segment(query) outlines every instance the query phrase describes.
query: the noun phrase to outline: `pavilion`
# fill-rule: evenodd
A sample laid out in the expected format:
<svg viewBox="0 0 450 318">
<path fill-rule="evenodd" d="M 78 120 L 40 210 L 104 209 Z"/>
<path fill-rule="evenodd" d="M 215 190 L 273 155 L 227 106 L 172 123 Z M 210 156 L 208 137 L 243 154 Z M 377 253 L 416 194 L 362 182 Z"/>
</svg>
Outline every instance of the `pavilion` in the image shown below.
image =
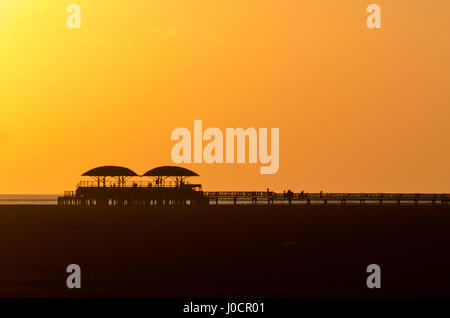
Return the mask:
<svg viewBox="0 0 450 318">
<path fill-rule="evenodd" d="M 92 180 L 87 180 L 80 181 L 75 191 L 68 191 L 64 192 L 64 196 L 58 198 L 58 205 L 65 206 L 168 206 L 201 205 L 208 201 L 204 199 L 203 191 L 200 184 L 192 184 L 186 179 L 200 175 L 188 169 L 175 166 L 163 166 L 152 169 L 140 176 L 133 171 L 125 167 L 117 166 L 102 166 L 89 170 L 81 175 L 89 177 Z"/>
</svg>

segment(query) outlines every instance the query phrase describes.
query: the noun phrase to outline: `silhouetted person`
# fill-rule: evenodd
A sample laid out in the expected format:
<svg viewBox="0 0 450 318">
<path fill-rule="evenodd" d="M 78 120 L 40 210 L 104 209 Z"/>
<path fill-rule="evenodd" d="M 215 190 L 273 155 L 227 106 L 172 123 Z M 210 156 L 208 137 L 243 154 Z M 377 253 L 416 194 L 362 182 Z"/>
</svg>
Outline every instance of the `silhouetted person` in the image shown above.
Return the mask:
<svg viewBox="0 0 450 318">
<path fill-rule="evenodd" d="M 287 198 L 290 205 L 293 198 L 293 192 L 289 189 L 287 193 Z"/>
</svg>

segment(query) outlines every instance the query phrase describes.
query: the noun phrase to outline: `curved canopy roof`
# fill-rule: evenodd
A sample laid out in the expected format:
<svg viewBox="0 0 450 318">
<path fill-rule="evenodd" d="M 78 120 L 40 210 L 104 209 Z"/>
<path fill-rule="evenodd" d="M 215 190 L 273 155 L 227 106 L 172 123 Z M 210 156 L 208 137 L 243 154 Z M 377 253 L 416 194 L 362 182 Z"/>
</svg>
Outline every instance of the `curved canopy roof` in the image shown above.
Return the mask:
<svg viewBox="0 0 450 318">
<path fill-rule="evenodd" d="M 143 176 L 166 176 L 164 177 L 173 176 L 180 176 L 182 177 L 187 176 L 185 177 L 192 176 L 199 176 L 198 174 L 188 169 L 182 167 L 174 166 L 162 166 L 150 170 L 146 172 Z"/>
<path fill-rule="evenodd" d="M 133 171 L 127 168 L 119 166 L 102 166 L 90 170 L 81 175 L 84 176 L 112 176 L 110 177 L 119 176 L 137 176 L 137 174 Z"/>
</svg>

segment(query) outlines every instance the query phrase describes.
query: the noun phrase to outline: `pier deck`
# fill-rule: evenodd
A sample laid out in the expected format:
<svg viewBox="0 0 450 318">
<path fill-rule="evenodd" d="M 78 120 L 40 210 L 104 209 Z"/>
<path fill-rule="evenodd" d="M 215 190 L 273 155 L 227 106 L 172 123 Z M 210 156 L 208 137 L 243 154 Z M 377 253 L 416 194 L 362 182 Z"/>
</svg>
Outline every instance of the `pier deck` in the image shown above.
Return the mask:
<svg viewBox="0 0 450 318">
<path fill-rule="evenodd" d="M 439 203 L 446 206 L 450 200 L 450 194 L 416 193 L 294 193 L 292 192 L 280 193 L 265 191 L 261 192 L 241 191 L 226 191 L 224 192 L 204 192 L 205 197 L 214 204 L 219 204 L 227 202 L 231 202 L 236 205 L 240 202 L 250 201 L 255 205 L 262 202 L 269 204 L 296 203 L 309 205 L 313 202 L 327 204 L 331 202 L 337 202 L 344 205 L 353 202 L 357 202 L 361 204 L 365 204 L 371 202 L 376 202 L 380 204 L 399 204 L 403 203 L 426 204 L 435 204 Z"/>
<path fill-rule="evenodd" d="M 447 205 L 450 200 L 450 194 L 422 193 L 296 193 L 290 192 L 280 193 L 264 191 L 203 191 L 195 190 L 192 185 L 164 187 L 149 187 L 138 185 L 122 187 L 106 187 L 84 186 L 80 185 L 76 191 L 66 191 L 63 196 L 58 198 L 58 205 L 142 205 L 149 206 L 154 205 L 158 206 L 165 205 L 227 205 L 250 204 L 256 205 L 291 204 L 342 204 L 342 205 L 355 203 L 364 204 L 413 204 L 417 205 L 428 204 L 434 205 L 438 204 Z"/>
</svg>

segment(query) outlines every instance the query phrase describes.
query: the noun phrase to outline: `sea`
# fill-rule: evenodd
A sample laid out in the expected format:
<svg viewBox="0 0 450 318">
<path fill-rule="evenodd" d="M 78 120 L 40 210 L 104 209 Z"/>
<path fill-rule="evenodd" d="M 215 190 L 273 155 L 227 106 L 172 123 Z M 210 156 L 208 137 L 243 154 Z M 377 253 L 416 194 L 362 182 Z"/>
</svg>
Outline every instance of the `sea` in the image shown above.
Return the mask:
<svg viewBox="0 0 450 318">
<path fill-rule="evenodd" d="M 58 194 L 0 194 L 0 205 L 57 205 L 57 200 Z"/>
</svg>

